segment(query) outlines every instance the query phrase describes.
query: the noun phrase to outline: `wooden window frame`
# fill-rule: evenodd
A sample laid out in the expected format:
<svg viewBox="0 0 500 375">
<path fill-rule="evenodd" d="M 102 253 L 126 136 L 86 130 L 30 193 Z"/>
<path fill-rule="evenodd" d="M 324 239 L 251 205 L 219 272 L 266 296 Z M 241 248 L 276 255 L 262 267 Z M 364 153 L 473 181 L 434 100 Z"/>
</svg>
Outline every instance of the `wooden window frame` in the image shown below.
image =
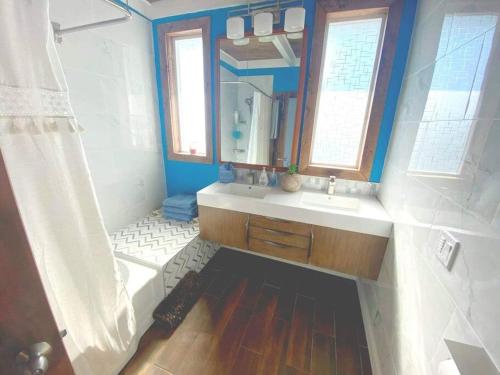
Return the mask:
<svg viewBox="0 0 500 375">
<path fill-rule="evenodd" d="M 299 172 L 306 175 L 325 176 L 334 175 L 341 178 L 368 181 L 370 176 L 374 158 L 388 91 L 389 82 L 391 77 L 403 5 L 403 0 L 367 0 L 351 1 L 341 6 L 337 0 L 319 0 L 317 6 L 310 67 L 310 77 L 308 85 L 306 106 L 299 164 Z M 359 169 L 331 168 L 311 165 L 312 145 L 318 96 L 320 87 L 321 71 L 326 41 L 326 28 L 333 13 L 339 13 L 333 17 L 362 17 L 385 10 L 387 14 L 379 62 L 372 94 L 373 98 L 368 118 L 366 133 Z"/>
<path fill-rule="evenodd" d="M 167 142 L 167 159 L 173 160 L 211 164 L 213 163 L 212 124 L 211 74 L 210 23 L 210 17 L 201 17 L 196 19 L 171 22 L 171 23 L 160 24 L 157 29 L 159 42 L 160 64 L 160 75 L 163 94 L 164 126 L 165 126 Z M 184 152 L 180 152 L 180 125 L 177 116 L 177 99 L 176 97 L 177 89 L 175 65 L 175 57 L 173 45 L 173 38 L 181 36 L 187 36 L 199 34 L 201 29 L 202 45 L 203 43 L 204 77 L 205 111 L 205 131 L 206 155 L 194 155 Z"/>
</svg>

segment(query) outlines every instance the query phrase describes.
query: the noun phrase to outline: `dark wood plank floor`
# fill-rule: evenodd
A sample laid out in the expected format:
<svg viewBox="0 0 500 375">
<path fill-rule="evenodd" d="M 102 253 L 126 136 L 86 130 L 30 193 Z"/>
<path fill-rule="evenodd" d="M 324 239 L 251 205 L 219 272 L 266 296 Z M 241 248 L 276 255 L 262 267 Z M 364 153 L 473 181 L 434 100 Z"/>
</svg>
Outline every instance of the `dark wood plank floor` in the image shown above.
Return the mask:
<svg viewBox="0 0 500 375">
<path fill-rule="evenodd" d="M 172 332 L 167 332 L 159 326 L 153 325 L 142 339 L 138 352 L 123 371 L 123 375 L 235 374 L 240 375 L 304 374 L 371 375 L 369 357 L 356 288 L 353 281 L 222 248 L 202 272 L 205 288 L 204 292 L 180 326 Z"/>
</svg>

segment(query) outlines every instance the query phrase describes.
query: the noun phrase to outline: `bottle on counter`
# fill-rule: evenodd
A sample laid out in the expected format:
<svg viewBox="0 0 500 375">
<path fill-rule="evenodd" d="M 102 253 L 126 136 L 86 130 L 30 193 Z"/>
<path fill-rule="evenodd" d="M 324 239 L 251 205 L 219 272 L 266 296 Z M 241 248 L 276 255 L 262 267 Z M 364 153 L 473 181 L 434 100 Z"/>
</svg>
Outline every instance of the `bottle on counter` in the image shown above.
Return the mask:
<svg viewBox="0 0 500 375">
<path fill-rule="evenodd" d="M 263 167 L 262 171 L 259 177 L 259 185 L 263 186 L 267 186 L 269 183 L 269 181 L 266 170 L 266 167 Z"/>
</svg>

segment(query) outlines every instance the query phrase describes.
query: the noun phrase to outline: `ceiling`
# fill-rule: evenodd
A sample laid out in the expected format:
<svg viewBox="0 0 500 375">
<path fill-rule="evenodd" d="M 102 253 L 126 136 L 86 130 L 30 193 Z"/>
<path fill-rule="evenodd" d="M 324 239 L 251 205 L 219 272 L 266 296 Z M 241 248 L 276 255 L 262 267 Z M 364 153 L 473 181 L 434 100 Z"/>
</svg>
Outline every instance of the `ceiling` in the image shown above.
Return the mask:
<svg viewBox="0 0 500 375">
<path fill-rule="evenodd" d="M 229 55 L 239 61 L 260 60 L 281 59 L 283 56 L 278 50 L 272 42 L 263 43 L 259 41 L 257 37 L 251 37 L 248 45 L 242 46 L 238 46 L 234 45 L 232 40 L 222 39 L 220 43 L 220 48 Z M 295 40 L 288 40 L 296 58 L 300 58 L 303 39 L 297 39 Z"/>
<path fill-rule="evenodd" d="M 239 5 L 244 5 L 263 1 L 261 0 L 167 0 L 128 0 L 132 3 L 135 3 L 139 10 L 151 19 L 157 19 L 177 15 L 222 8 L 231 7 Z"/>
</svg>

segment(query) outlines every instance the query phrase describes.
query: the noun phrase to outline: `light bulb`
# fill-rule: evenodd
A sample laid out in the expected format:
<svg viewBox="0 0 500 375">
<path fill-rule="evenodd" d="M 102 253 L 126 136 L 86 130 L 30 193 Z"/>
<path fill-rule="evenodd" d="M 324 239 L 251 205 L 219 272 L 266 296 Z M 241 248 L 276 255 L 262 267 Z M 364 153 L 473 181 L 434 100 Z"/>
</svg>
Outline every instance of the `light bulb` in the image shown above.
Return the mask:
<svg viewBox="0 0 500 375">
<path fill-rule="evenodd" d="M 244 22 L 243 18 L 238 16 L 239 17 L 231 17 L 227 19 L 226 23 L 226 27 L 227 31 L 226 34 L 228 39 L 233 39 L 231 40 L 240 39 L 244 37 Z"/>
<path fill-rule="evenodd" d="M 293 33 L 302 31 L 304 29 L 305 19 L 305 9 L 301 7 L 291 7 L 286 10 L 285 13 L 284 29 L 286 32 Z"/>
<path fill-rule="evenodd" d="M 268 12 L 264 12 L 255 14 L 253 19 L 254 23 L 254 36 L 262 36 L 271 35 L 273 31 L 273 14 Z"/>
</svg>

